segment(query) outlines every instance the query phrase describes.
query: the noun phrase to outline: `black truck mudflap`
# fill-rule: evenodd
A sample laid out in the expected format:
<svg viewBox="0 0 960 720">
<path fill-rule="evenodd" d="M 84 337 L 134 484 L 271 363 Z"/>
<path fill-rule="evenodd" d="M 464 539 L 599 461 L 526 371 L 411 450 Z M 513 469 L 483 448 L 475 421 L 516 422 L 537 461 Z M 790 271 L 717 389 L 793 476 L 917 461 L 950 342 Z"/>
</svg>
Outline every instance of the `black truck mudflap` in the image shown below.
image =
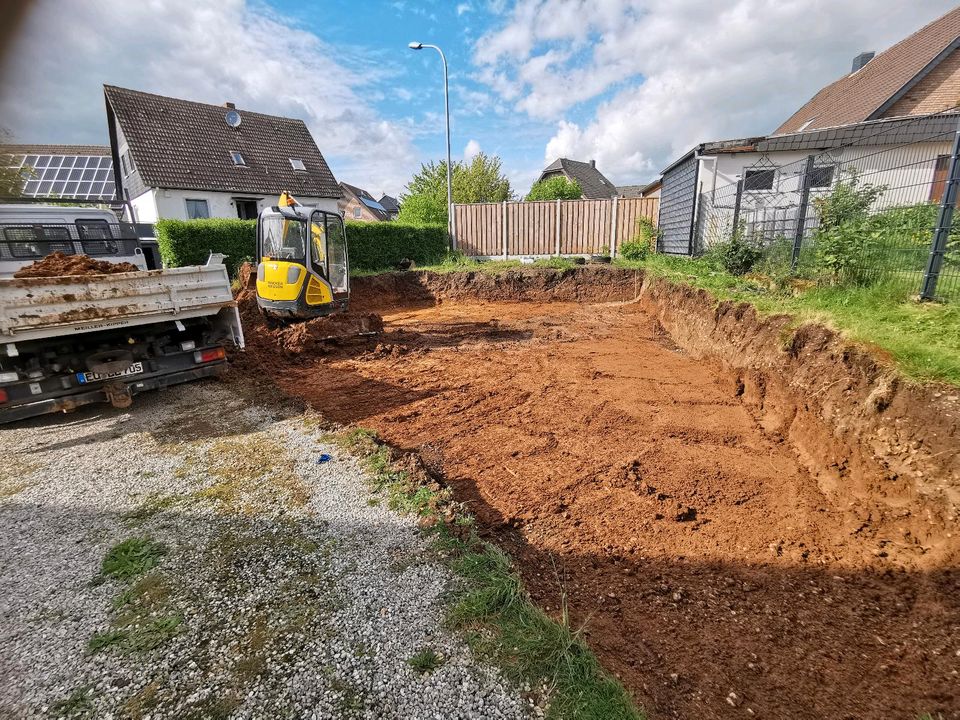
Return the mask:
<svg viewBox="0 0 960 720">
<path fill-rule="evenodd" d="M 83 405 L 105 402 L 121 406 L 130 405 L 118 401 L 118 396 L 132 397 L 145 391 L 164 388 L 170 386 L 203 378 L 221 375 L 226 369 L 226 362 L 215 362 L 184 370 L 141 379 L 133 378 L 129 381 L 105 383 L 89 389 L 63 396 L 4 408 L 0 406 L 0 424 L 12 422 L 53 412 L 67 412 Z"/>
</svg>

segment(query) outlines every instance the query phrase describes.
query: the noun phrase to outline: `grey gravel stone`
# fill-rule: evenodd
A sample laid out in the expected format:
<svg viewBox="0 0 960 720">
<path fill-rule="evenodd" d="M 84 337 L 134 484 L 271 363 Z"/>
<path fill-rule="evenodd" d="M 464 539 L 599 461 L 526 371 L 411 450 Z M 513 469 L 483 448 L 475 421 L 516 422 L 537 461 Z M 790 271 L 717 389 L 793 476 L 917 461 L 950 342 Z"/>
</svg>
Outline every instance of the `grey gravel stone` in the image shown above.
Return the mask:
<svg viewBox="0 0 960 720">
<path fill-rule="evenodd" d="M 461 638 L 443 626 L 444 596 L 453 579 L 432 554 L 413 521 L 372 503 L 356 460 L 329 445 L 302 413 L 258 406 L 225 384 L 197 383 L 139 397 L 129 411 L 95 408 L 64 416 L 50 416 L 0 429 L 0 675 L 0 716 L 7 718 L 72 717 L 121 718 L 525 718 L 542 716 L 542 708 L 500 678 L 497 670 L 475 660 Z M 131 537 L 150 538 L 167 546 L 158 567 L 127 582 L 99 577 L 101 562 L 112 545 Z M 407 661 L 428 646 L 443 658 L 438 668 L 420 675 Z M 109 630 L 127 632 L 127 639 L 95 653 L 87 649 L 91 637 Z M 133 647 L 134 639 L 149 646 L 162 623 L 173 626 L 152 650 Z M 321 452 L 334 458 L 318 465 Z"/>
</svg>

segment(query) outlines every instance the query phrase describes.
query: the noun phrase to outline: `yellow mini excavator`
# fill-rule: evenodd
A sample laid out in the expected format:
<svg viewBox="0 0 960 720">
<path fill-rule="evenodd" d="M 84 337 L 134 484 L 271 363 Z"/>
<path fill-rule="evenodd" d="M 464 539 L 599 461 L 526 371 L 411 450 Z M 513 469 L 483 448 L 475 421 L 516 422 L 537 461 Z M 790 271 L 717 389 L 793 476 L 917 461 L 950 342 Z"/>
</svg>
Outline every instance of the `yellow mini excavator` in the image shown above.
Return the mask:
<svg viewBox="0 0 960 720">
<path fill-rule="evenodd" d="M 281 318 L 308 319 L 347 309 L 350 291 L 349 268 L 344 224 L 339 214 L 305 206 L 298 203 L 285 191 L 276 206 L 265 208 L 259 215 L 256 228 L 257 250 L 257 269 L 256 292 L 259 306 L 266 314 Z"/>
</svg>

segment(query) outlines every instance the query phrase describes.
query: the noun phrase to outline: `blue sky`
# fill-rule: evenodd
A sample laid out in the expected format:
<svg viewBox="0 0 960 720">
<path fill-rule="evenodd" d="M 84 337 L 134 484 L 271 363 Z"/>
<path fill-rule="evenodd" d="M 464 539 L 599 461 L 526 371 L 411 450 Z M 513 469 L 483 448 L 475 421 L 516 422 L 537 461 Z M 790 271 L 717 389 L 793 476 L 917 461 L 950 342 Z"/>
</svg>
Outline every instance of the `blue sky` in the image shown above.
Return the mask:
<svg viewBox="0 0 960 720">
<path fill-rule="evenodd" d="M 141 0 L 37 0 L 0 76 L 0 126 L 19 142 L 107 143 L 101 85 L 107 83 L 209 103 L 235 102 L 239 108 L 303 118 L 338 178 L 378 193 L 398 194 L 420 163 L 444 156 L 443 103 L 439 57 L 432 51 L 411 52 L 406 44 L 414 39 L 443 46 L 450 63 L 454 158 L 480 151 L 500 156 L 517 193 L 523 194 L 543 166 L 558 156 L 597 161 L 599 167 L 615 184 L 642 183 L 697 142 L 769 133 L 822 86 L 848 72 L 851 59 L 862 50 L 882 50 L 953 7 L 950 0 L 684 0 Z"/>
</svg>

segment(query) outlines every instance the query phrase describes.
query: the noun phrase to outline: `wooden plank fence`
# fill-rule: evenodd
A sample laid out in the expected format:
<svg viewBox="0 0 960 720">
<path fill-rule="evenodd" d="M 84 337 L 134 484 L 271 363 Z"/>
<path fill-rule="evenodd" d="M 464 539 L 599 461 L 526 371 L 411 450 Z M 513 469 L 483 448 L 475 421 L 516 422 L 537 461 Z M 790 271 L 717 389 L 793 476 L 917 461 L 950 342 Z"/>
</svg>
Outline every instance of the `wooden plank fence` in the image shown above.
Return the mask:
<svg viewBox="0 0 960 720">
<path fill-rule="evenodd" d="M 455 232 L 458 249 L 470 256 L 493 257 L 601 254 L 616 255 L 621 244 L 636 236 L 638 218 L 647 217 L 656 225 L 659 202 L 658 198 L 616 198 L 608 200 L 582 200 L 459 204 L 454 206 Z"/>
</svg>

